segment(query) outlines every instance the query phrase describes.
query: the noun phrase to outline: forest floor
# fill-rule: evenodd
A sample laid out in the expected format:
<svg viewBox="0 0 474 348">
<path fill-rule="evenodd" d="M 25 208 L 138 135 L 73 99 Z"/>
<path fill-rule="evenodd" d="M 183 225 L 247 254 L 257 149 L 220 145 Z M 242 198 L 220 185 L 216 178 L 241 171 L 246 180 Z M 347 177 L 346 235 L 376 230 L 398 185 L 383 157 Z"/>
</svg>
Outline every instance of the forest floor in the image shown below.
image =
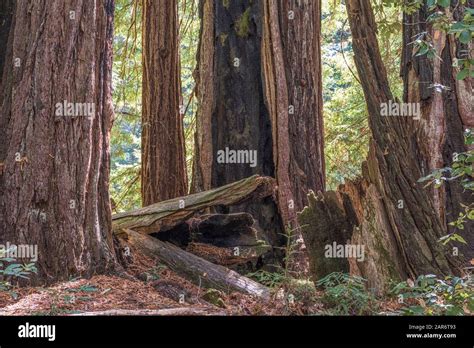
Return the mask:
<svg viewBox="0 0 474 348">
<path fill-rule="evenodd" d="M 270 302 L 240 293 L 225 294 L 217 291 L 201 288 L 180 277 L 166 267 L 143 255 L 134 254 L 133 262 L 126 271 L 131 276 L 127 278 L 116 276 L 98 275 L 88 279 L 75 279 L 48 287 L 38 287 L 14 288 L 9 291 L 0 292 L 0 315 L 89 315 L 93 314 L 112 315 L 238 315 L 319 315 L 330 314 L 330 310 L 321 300 L 323 293 L 315 289 L 311 282 L 302 280 L 300 286 L 291 290 L 296 293 L 297 301 L 281 300 L 282 287 L 275 287 Z M 388 300 L 379 306 L 379 312 L 393 312 L 399 307 L 396 301 Z"/>
</svg>

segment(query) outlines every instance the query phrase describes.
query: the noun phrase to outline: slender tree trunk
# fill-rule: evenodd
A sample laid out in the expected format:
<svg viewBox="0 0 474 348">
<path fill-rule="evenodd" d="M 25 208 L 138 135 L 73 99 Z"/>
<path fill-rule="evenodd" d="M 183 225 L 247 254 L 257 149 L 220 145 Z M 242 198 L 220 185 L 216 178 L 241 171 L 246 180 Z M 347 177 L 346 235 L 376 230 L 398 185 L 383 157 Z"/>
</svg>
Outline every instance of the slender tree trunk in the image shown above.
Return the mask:
<svg viewBox="0 0 474 348">
<path fill-rule="evenodd" d="M 284 54 L 282 44 L 281 32 L 279 22 L 278 3 L 272 0 L 264 0 L 264 6 L 262 53 L 262 59 L 265 95 L 267 105 L 271 119 L 272 131 L 273 161 L 275 165 L 275 175 L 278 185 L 278 203 L 280 212 L 285 223 L 295 218 L 295 210 L 290 208 L 293 198 L 289 169 L 290 165 L 290 141 L 288 132 L 289 128 L 289 106 L 287 84 L 287 78 L 284 65 Z"/>
<path fill-rule="evenodd" d="M 280 0 L 278 16 L 280 23 L 281 38 L 288 95 L 288 135 L 290 151 L 288 173 L 294 206 L 294 211 L 301 211 L 308 203 L 307 196 L 308 190 L 319 191 L 325 191 L 325 173 L 322 86 L 321 51 L 321 0 L 304 1 L 292 0 Z"/>
<path fill-rule="evenodd" d="M 201 0 L 199 8 L 201 22 L 200 35 L 200 41 L 197 53 L 197 66 L 194 75 L 196 82 L 195 93 L 200 104 L 196 116 L 195 151 L 193 163 L 191 190 L 193 193 L 211 189 L 213 154 L 212 131 L 211 119 L 215 103 L 214 96 L 214 54 L 215 56 L 214 1 Z"/>
<path fill-rule="evenodd" d="M 187 178 L 185 164 L 185 147 L 183 125 L 183 116 L 180 112 L 181 101 L 178 26 L 178 1 L 146 0 L 143 3 L 143 70 L 142 111 L 142 168 L 141 172 L 142 184 L 142 205 L 146 206 L 161 201 L 185 195 L 187 191 Z"/>
<path fill-rule="evenodd" d="M 2 99 L 0 124 L 6 126 L 2 131 L 0 161 L 5 164 L 0 178 L 0 242 L 38 246 L 38 281 L 50 282 L 76 275 L 86 276 L 112 269 L 116 265 L 111 228 L 111 211 L 108 191 L 109 179 L 109 136 L 113 118 L 113 109 L 111 101 L 111 78 L 114 1 L 50 0 L 52 1 L 17 1 L 7 49 L 8 57 L 5 62 L 5 72 L 1 86 Z"/>
<path fill-rule="evenodd" d="M 423 176 L 427 175 L 436 169 L 450 167 L 453 161 L 453 154 L 467 151 L 463 139 L 463 133 L 465 129 L 474 127 L 474 96 L 472 92 L 473 86 L 473 79 L 469 77 L 463 80 L 455 80 L 457 70 L 452 67 L 454 59 L 466 59 L 469 51 L 468 46 L 463 44 L 439 30 L 434 28 L 427 19 L 430 14 L 426 4 L 412 14 L 404 14 L 403 37 L 402 69 L 401 74 L 404 81 L 404 101 L 411 103 L 420 103 L 422 113 L 420 121 L 413 123 L 417 130 L 416 139 L 420 154 L 419 158 Z M 447 224 L 457 218 L 462 209 L 461 204 L 469 203 L 472 198 L 469 192 L 464 192 L 458 182 L 447 182 L 445 186 L 439 188 L 431 187 L 431 194 L 436 211 L 447 233 L 456 232 L 454 227 Z M 417 55 L 416 48 L 412 43 L 420 35 L 426 40 L 432 40 L 433 47 L 436 51 L 437 58 L 430 59 L 425 55 Z M 469 245 L 461 245 L 462 250 L 467 256 L 474 257 L 474 235 L 470 231 L 474 229 L 474 222 L 467 222 L 464 232 L 456 231 L 462 234 Z M 454 0 L 449 15 L 456 20 L 461 20 L 465 8 Z M 474 8 L 474 1 L 470 0 L 469 5 Z"/>
<path fill-rule="evenodd" d="M 350 243 L 365 247 L 365 260 L 348 259 L 351 272 L 359 274 L 368 279 L 370 287 L 380 292 L 386 289 L 390 279 L 399 279 L 414 278 L 422 274 L 451 274 L 456 272 L 456 260 L 437 240 L 445 233 L 442 224 L 436 213 L 429 193 L 417 181 L 422 175 L 419 163 L 419 156 L 413 134 L 413 120 L 399 117 L 383 117 L 381 111 L 382 104 L 394 99 L 389 87 L 385 69 L 380 55 L 376 34 L 376 26 L 370 2 L 363 0 L 347 0 L 346 5 L 353 38 L 354 57 L 367 105 L 372 136 L 368 158 L 363 167 L 363 178 L 355 182 L 349 182 L 342 186 L 336 194 L 329 192 L 318 199 L 314 198 L 312 204 L 300 216 L 301 223 L 307 225 L 303 232 L 310 252 L 313 274 L 316 278 L 322 276 L 317 264 L 325 254 L 325 245 L 333 243 L 332 234 L 347 237 L 347 225 L 339 222 L 346 221 L 351 225 L 349 229 Z M 324 226 L 318 225 L 321 221 L 328 221 Z"/>
<path fill-rule="evenodd" d="M 12 53 L 11 44 L 9 44 L 10 32 L 12 25 L 14 6 L 14 0 L 5 0 L 0 3 L 0 106 L 1 106 L 4 98 L 9 98 L 8 93 L 4 93 L 4 89 L 3 87 L 7 82 L 11 75 L 9 71 L 4 71 L 5 62 L 9 61 L 12 62 Z M 0 139 L 6 139 L 6 127 L 8 120 L 5 114 L 4 117 L 0 116 Z M 5 165 L 1 161 L 5 155 L 7 144 L 4 140 L 0 140 L 0 176 Z M 6 70 L 11 70 L 13 63 L 11 63 Z"/>
</svg>

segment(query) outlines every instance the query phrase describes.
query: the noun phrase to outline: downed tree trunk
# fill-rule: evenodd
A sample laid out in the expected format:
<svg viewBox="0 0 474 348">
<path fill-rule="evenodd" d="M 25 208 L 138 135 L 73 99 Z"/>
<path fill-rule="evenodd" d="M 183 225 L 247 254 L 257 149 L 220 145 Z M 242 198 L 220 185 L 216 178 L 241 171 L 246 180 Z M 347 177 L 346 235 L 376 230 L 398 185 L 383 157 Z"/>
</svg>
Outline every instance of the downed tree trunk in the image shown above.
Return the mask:
<svg viewBox="0 0 474 348">
<path fill-rule="evenodd" d="M 212 263 L 227 267 L 241 274 L 245 274 L 250 272 L 254 272 L 262 266 L 261 258 L 270 251 L 271 247 L 265 244 L 254 246 L 240 246 L 231 248 L 217 247 L 211 244 L 197 243 L 192 242 L 187 246 L 186 251 L 198 256 Z"/>
<path fill-rule="evenodd" d="M 115 233 L 120 234 L 121 229 L 131 229 L 137 232 L 148 234 L 169 230 L 183 223 L 197 213 L 206 209 L 214 207 L 235 205 L 247 201 L 256 201 L 273 195 L 275 187 L 275 181 L 271 178 L 256 175 L 212 190 L 197 193 L 182 197 L 161 202 L 142 208 L 133 211 L 117 214 L 113 216 L 113 229 Z"/>
<path fill-rule="evenodd" d="M 66 316 L 139 316 L 143 315 L 158 316 L 171 316 L 175 315 L 178 316 L 187 315 L 185 316 L 193 315 L 206 316 L 204 315 L 221 316 L 227 315 L 225 311 L 217 311 L 210 309 L 203 308 L 183 307 L 179 307 L 177 308 L 169 308 L 153 310 L 149 309 L 140 309 L 136 310 L 124 309 L 117 309 L 100 311 L 90 312 L 85 312 L 69 314 Z"/>
<path fill-rule="evenodd" d="M 193 217 L 181 224 L 169 230 L 151 234 L 150 235 L 164 242 L 169 242 L 182 248 L 213 263 L 228 267 L 242 274 L 255 271 L 262 264 L 261 259 L 272 253 L 272 246 L 257 237 L 257 231 L 253 226 L 255 222 L 251 214 L 245 213 L 235 213 L 233 214 L 209 214 Z"/>
<path fill-rule="evenodd" d="M 269 299 L 270 295 L 270 290 L 266 287 L 225 267 L 213 264 L 199 257 L 185 251 L 169 243 L 160 241 L 158 239 L 127 229 L 122 230 L 126 235 L 126 239 L 129 244 L 149 256 L 158 258 L 173 271 L 191 281 L 197 285 L 224 291 L 227 292 L 236 291 L 260 297 L 264 299 Z"/>
<path fill-rule="evenodd" d="M 256 230 L 253 228 L 254 222 L 252 215 L 245 213 L 235 213 L 233 214 L 207 214 L 191 218 L 167 231 L 161 231 L 151 235 L 161 240 L 170 242 L 181 247 L 187 247 L 189 243 L 194 242 L 211 244 L 220 247 L 255 246 L 258 242 Z"/>
<path fill-rule="evenodd" d="M 257 244 L 257 238 L 255 229 L 253 227 L 254 221 L 251 214 L 245 213 L 235 213 L 233 214 L 213 214 L 203 215 L 196 219 L 189 220 L 188 225 L 192 232 L 192 241 L 211 244 L 220 247 L 252 246 Z"/>
</svg>

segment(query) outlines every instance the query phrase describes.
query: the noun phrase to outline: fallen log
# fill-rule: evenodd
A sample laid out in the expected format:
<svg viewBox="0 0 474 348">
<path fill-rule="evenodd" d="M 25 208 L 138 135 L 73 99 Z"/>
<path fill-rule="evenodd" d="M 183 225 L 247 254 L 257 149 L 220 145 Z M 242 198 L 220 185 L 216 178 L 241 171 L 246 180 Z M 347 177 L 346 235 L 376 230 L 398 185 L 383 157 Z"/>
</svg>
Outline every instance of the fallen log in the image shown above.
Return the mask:
<svg viewBox="0 0 474 348">
<path fill-rule="evenodd" d="M 136 232 L 150 234 L 169 230 L 186 221 L 199 212 L 214 207 L 235 205 L 249 200 L 253 201 L 262 199 L 273 195 L 275 188 L 275 179 L 256 175 L 215 189 L 214 189 L 193 194 L 183 197 L 173 199 L 161 202 L 145 207 L 128 212 L 121 213 L 113 215 L 113 229 L 116 234 L 122 233 L 122 229 L 131 229 Z"/>
<path fill-rule="evenodd" d="M 254 221 L 251 215 L 247 213 L 236 213 L 232 214 L 207 214 L 193 217 L 183 222 L 168 230 L 150 234 L 163 241 L 170 242 L 181 247 L 185 248 L 191 243 L 204 243 L 211 244 L 218 247 L 240 247 L 261 245 L 261 241 L 258 240 L 256 231 L 253 227 Z"/>
<path fill-rule="evenodd" d="M 211 214 L 203 215 L 198 218 L 191 219 L 187 221 L 188 230 L 190 231 L 192 241 L 195 242 L 211 244 L 220 247 L 254 246 L 259 244 L 256 231 L 253 227 L 254 221 L 251 214 L 245 213 L 235 213 L 233 214 Z"/>
<path fill-rule="evenodd" d="M 219 247 L 210 244 L 198 243 L 190 243 L 185 250 L 210 262 L 214 264 L 221 265 L 243 274 L 256 271 L 261 257 L 270 251 L 271 247 L 267 245 L 262 245 L 258 246 L 229 248 Z"/>
<path fill-rule="evenodd" d="M 252 215 L 245 213 L 235 213 L 233 214 L 208 214 L 194 217 L 175 227 L 169 230 L 151 234 L 149 235 L 162 241 L 174 244 L 191 253 L 201 257 L 212 263 L 225 266 L 242 274 L 256 271 L 257 265 L 261 264 L 260 260 L 267 254 L 272 253 L 272 247 L 263 240 L 260 240 L 257 236 L 257 232 L 253 226 L 254 222 Z"/>
<path fill-rule="evenodd" d="M 256 296 L 265 299 L 269 299 L 270 295 L 270 290 L 266 287 L 223 266 L 214 264 L 204 259 L 185 251 L 170 243 L 161 241 L 148 235 L 142 234 L 129 229 L 122 229 L 123 233 L 119 236 L 126 239 L 129 244 L 144 254 L 152 257 L 156 257 L 176 273 L 197 285 L 227 292 L 236 291 Z"/>
<path fill-rule="evenodd" d="M 172 315 L 181 316 L 189 316 L 193 315 L 204 316 L 208 315 L 217 316 L 222 316 L 226 315 L 226 311 L 202 308 L 184 307 L 180 307 L 176 308 L 169 308 L 152 310 L 150 309 L 139 309 L 135 310 L 125 309 L 117 309 L 100 311 L 90 312 L 83 312 L 77 313 L 67 314 L 67 316 L 147 316 L 145 315 L 154 316 L 174 316 Z"/>
</svg>

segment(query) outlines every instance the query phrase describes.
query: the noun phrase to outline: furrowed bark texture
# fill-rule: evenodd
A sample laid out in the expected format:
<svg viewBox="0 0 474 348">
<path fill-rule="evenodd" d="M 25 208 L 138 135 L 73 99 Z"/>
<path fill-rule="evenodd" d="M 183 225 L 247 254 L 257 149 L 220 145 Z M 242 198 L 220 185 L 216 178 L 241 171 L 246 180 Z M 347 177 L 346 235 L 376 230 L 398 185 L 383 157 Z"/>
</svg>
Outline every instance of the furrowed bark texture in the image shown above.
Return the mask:
<svg viewBox="0 0 474 348">
<path fill-rule="evenodd" d="M 278 184 L 278 212 L 284 224 L 295 220 L 295 212 L 303 208 L 306 202 L 306 194 L 309 189 L 324 190 L 324 172 L 320 57 L 320 4 L 308 1 L 213 2 L 202 0 L 201 5 L 202 23 L 197 75 L 198 94 L 201 106 L 197 117 L 196 148 L 193 179 L 193 190 L 200 190 L 221 185 L 256 173 L 276 177 Z M 247 164 L 227 164 L 217 163 L 217 151 L 227 148 L 237 150 L 257 150 L 258 164 L 253 168 Z M 289 20 L 290 9 L 294 14 Z"/>
<path fill-rule="evenodd" d="M 197 116 L 196 151 L 193 173 L 193 192 L 198 192 L 208 188 L 216 188 L 257 174 L 274 177 L 275 169 L 272 150 L 272 126 L 269 112 L 265 103 L 261 61 L 262 47 L 262 28 L 263 2 L 246 1 L 221 1 L 201 0 L 200 5 L 201 21 L 201 37 L 198 55 L 197 84 L 197 94 L 200 106 Z M 260 238 L 265 240 L 270 245 L 278 247 L 283 243 L 282 235 L 284 230 L 277 204 L 270 196 L 258 202 L 249 201 L 230 207 L 215 207 L 215 212 L 224 214 L 238 212 L 249 212 L 256 220 L 256 227 Z M 218 151 L 227 149 L 238 151 L 254 151 L 258 157 L 254 167 L 248 163 L 218 163 Z"/>
<path fill-rule="evenodd" d="M 14 0 L 6 0 L 1 2 L 0 7 L 0 106 L 2 105 L 4 97 L 8 100 L 10 97 L 9 93 L 4 92 L 5 88 L 3 87 L 8 83 L 11 78 L 11 70 L 13 65 L 12 48 L 8 40 L 13 38 L 10 35 L 10 30 L 12 26 L 14 6 Z M 2 117 L 0 115 L 0 139 L 7 139 L 6 138 L 6 130 L 8 121 L 7 114 Z M 2 141 L 0 140 L 0 176 L 4 168 L 4 164 L 1 160 L 5 155 L 7 145 L 6 141 Z M 8 68 L 4 70 L 5 62 L 12 62 L 6 67 Z"/>
<path fill-rule="evenodd" d="M 459 70 L 452 67 L 454 60 L 468 58 L 472 42 L 468 45 L 461 43 L 450 35 L 446 35 L 440 30 L 434 29 L 427 19 L 431 13 L 425 4 L 416 13 L 404 15 L 402 66 L 401 75 L 404 81 L 404 102 L 421 103 L 421 120 L 413 122 L 414 133 L 419 151 L 419 160 L 423 177 L 440 168 L 451 167 L 454 153 L 460 153 L 467 150 L 464 140 L 463 133 L 465 129 L 474 127 L 474 104 L 473 79 L 469 77 L 463 80 L 456 80 L 456 75 Z M 469 244 L 458 245 L 463 253 L 470 258 L 474 257 L 474 235 L 470 231 L 474 230 L 474 221 L 467 222 L 464 231 L 457 230 L 448 223 L 458 218 L 459 213 L 463 211 L 461 204 L 466 204 L 472 201 L 472 194 L 464 192 L 459 182 L 448 182 L 440 188 L 430 187 L 431 193 L 436 211 L 447 233 L 460 233 Z M 425 55 L 416 55 L 416 48 L 412 43 L 415 39 L 424 33 L 430 37 L 438 58 L 430 59 Z M 447 14 L 453 20 L 462 20 L 465 7 L 474 8 L 474 1 L 470 0 L 464 7 L 455 0 Z"/>
<path fill-rule="evenodd" d="M 445 233 L 437 215 L 428 192 L 416 181 L 422 176 L 416 150 L 416 144 L 410 133 L 411 124 L 402 118 L 392 117 L 382 117 L 381 112 L 381 104 L 393 99 L 378 47 L 374 16 L 369 2 L 361 0 L 347 0 L 346 4 L 352 35 L 355 61 L 367 104 L 372 137 L 368 159 L 363 168 L 363 177 L 360 181 L 347 184 L 338 189 L 339 211 L 335 210 L 330 220 L 336 220 L 355 214 L 358 222 L 354 224 L 350 244 L 365 245 L 365 259 L 362 263 L 349 258 L 351 272 L 361 275 L 368 280 L 369 286 L 380 292 L 386 288 L 390 279 L 416 278 L 419 274 L 451 274 L 457 272 L 456 261 L 442 246 L 437 240 Z M 316 262 L 325 254 L 320 244 L 308 244 L 311 262 Z M 319 210 L 308 207 L 300 216 L 302 224 L 320 216 Z M 302 229 L 306 240 L 315 233 L 331 234 L 331 223 L 324 229 L 317 231 L 311 225 Z M 332 200 L 329 194 L 325 194 L 323 199 Z"/>
<path fill-rule="evenodd" d="M 272 128 L 273 150 L 273 161 L 275 164 L 275 174 L 278 184 L 278 202 L 279 209 L 285 223 L 295 218 L 295 213 L 294 209 L 289 209 L 290 202 L 293 198 L 291 187 L 289 174 L 290 152 L 290 146 L 288 132 L 288 117 L 289 109 L 287 85 L 284 63 L 283 53 L 278 14 L 278 5 L 275 1 L 269 0 L 264 0 L 264 6 L 263 34 L 262 47 L 262 58 L 265 94 L 266 101 L 271 119 Z"/>
<path fill-rule="evenodd" d="M 142 159 L 141 182 L 142 202 L 143 206 L 187 194 L 187 180 L 185 164 L 185 151 L 182 115 L 180 113 L 181 96 L 180 87 L 180 71 L 178 37 L 178 1 L 146 0 L 143 4 L 143 72 L 142 115 Z"/>
<path fill-rule="evenodd" d="M 301 211 L 308 203 L 307 196 L 308 190 L 319 191 L 324 191 L 325 185 L 324 139 L 322 99 L 321 40 L 321 2 L 317 0 L 282 0 L 278 1 L 279 8 L 278 17 L 280 24 L 282 47 L 288 94 L 288 134 L 290 151 L 288 170 L 292 195 L 294 201 L 295 211 Z"/>
<path fill-rule="evenodd" d="M 111 78 L 114 0 L 93 2 L 77 0 L 73 1 L 52 0 L 48 1 L 17 1 L 7 50 L 11 54 L 5 63 L 5 73 L 1 83 L 3 97 L 0 118 L 2 130 L 0 162 L 4 162 L 4 170 L 0 177 L 0 243 L 7 243 L 38 245 L 38 275 L 35 281 L 50 282 L 76 275 L 87 276 L 114 268 L 115 260 L 111 229 L 111 211 L 108 191 L 109 177 L 109 135 L 113 119 L 113 109 L 111 101 Z M 83 116 L 72 117 L 56 115 L 57 104 L 65 102 L 72 103 L 91 103 L 96 111 L 91 117 Z M 19 66 L 13 65 L 14 58 L 19 58 Z"/>
<path fill-rule="evenodd" d="M 211 189 L 212 167 L 214 158 L 213 153 L 211 117 L 215 105 L 214 96 L 214 53 L 215 49 L 214 44 L 215 40 L 214 27 L 214 2 L 209 0 L 202 0 L 199 7 L 201 20 L 200 37 L 200 41 L 197 54 L 197 69 L 194 75 L 196 82 L 195 93 L 200 103 L 196 118 L 195 147 L 195 153 L 193 163 L 193 176 L 191 186 L 191 192 L 193 193 Z"/>
<path fill-rule="evenodd" d="M 215 41 L 214 74 L 215 88 L 214 92 L 215 106 L 211 117 L 212 128 L 213 156 L 219 150 L 223 150 L 227 147 L 236 150 L 257 150 L 257 165 L 253 168 L 247 163 L 237 164 L 217 163 L 215 156 L 212 168 L 212 186 L 217 187 L 256 174 L 268 176 L 273 176 L 275 171 L 272 156 L 272 132 L 270 114 L 264 102 L 263 85 L 261 80 L 262 68 L 260 63 L 261 47 L 261 18 L 263 7 L 262 2 L 242 1 L 214 2 L 215 24 Z"/>
</svg>

